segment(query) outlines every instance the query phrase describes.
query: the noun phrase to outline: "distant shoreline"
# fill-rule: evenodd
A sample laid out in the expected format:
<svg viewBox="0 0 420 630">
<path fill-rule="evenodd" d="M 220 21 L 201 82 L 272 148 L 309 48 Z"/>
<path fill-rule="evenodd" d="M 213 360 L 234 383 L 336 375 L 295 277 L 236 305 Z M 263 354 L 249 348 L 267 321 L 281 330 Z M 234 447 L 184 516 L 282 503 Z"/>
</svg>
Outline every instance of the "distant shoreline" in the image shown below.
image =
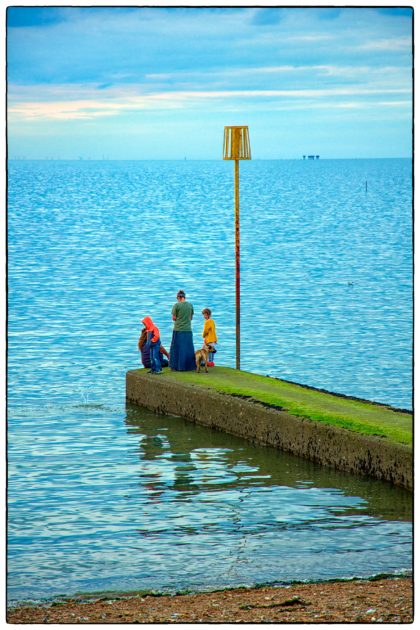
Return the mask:
<svg viewBox="0 0 420 630">
<path fill-rule="evenodd" d="M 79 158 L 63 158 L 57 157 L 35 158 L 11 157 L 6 160 L 9 162 L 32 162 L 36 161 L 43 162 L 135 162 L 201 162 L 224 162 L 221 158 L 180 158 L 91 158 L 87 157 Z M 334 161 L 350 161 L 358 160 L 362 161 L 371 160 L 408 160 L 413 161 L 413 157 L 404 157 L 398 156 L 396 157 L 347 157 L 343 158 L 325 157 L 321 157 L 317 160 L 303 160 L 302 157 L 278 158 L 252 158 L 251 162 L 278 161 L 290 161 L 314 163 Z"/>
</svg>

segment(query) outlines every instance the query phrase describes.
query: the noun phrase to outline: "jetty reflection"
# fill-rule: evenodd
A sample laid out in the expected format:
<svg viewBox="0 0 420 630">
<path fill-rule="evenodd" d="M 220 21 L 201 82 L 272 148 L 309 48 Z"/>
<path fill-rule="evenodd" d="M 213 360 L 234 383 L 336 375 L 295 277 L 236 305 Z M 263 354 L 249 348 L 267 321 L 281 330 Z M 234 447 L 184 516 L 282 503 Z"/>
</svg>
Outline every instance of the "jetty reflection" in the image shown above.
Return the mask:
<svg viewBox="0 0 420 630">
<path fill-rule="evenodd" d="M 330 469 L 273 448 L 251 444 L 244 439 L 196 425 L 177 417 L 156 415 L 145 409 L 127 404 L 125 420 L 128 432 L 139 435 L 139 483 L 148 500 L 189 501 L 196 494 L 238 491 L 239 501 L 247 492 L 280 487 L 302 490 L 309 489 L 328 489 L 345 497 L 354 497 L 360 499 L 354 504 L 336 506 L 337 513 L 364 515 L 391 521 L 411 521 L 413 516 L 413 499 L 411 493 L 386 483 Z"/>
</svg>

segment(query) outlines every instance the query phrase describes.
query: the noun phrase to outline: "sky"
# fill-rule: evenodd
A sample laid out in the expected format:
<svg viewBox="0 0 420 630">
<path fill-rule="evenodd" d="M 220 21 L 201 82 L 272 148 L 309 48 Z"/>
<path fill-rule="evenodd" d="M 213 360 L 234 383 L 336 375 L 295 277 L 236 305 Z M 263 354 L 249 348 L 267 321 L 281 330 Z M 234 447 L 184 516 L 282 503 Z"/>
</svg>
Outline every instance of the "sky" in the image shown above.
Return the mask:
<svg viewBox="0 0 420 630">
<path fill-rule="evenodd" d="M 304 154 L 317 153 L 323 158 L 412 157 L 412 12 L 410 8 L 256 7 L 76 7 L 7 7 L 8 158 L 50 159 L 221 159 L 224 125 L 248 125 L 253 159 L 301 159 Z"/>
</svg>

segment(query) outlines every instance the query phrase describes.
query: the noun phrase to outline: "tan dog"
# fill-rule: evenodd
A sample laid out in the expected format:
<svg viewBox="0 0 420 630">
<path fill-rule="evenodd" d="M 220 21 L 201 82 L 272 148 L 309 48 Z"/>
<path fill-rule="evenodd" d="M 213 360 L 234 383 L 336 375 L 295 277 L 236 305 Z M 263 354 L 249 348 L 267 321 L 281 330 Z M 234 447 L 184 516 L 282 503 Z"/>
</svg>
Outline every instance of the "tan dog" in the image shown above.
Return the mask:
<svg viewBox="0 0 420 630">
<path fill-rule="evenodd" d="M 195 352 L 196 370 L 197 373 L 199 373 L 201 369 L 201 362 L 203 361 L 205 364 L 205 371 L 207 374 L 208 370 L 208 357 L 209 353 L 212 349 L 212 347 L 207 344 L 203 344 L 203 347 Z"/>
</svg>

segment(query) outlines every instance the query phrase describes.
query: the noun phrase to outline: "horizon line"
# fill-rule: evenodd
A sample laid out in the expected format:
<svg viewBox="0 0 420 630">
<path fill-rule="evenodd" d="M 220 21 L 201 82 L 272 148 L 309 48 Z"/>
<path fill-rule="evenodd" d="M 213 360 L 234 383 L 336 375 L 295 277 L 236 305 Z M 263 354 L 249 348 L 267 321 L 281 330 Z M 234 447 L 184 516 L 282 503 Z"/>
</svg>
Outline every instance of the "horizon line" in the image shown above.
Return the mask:
<svg viewBox="0 0 420 630">
<path fill-rule="evenodd" d="M 231 161 L 235 160 L 224 160 L 223 157 L 217 158 L 190 158 L 186 157 L 172 158 L 122 158 L 104 157 L 100 158 L 84 157 L 73 158 L 61 157 L 33 157 L 17 156 L 8 158 L 6 162 L 15 161 L 71 161 L 80 162 L 87 161 L 87 162 L 130 161 L 212 161 L 216 162 Z M 316 162 L 330 160 L 342 160 L 355 159 L 359 160 L 396 159 L 409 159 L 414 160 L 414 156 L 383 156 L 365 157 L 361 156 L 331 157 L 326 157 L 322 158 L 320 155 L 318 159 L 311 159 L 307 157 L 261 158 L 253 158 L 249 160 L 239 160 L 248 162 L 253 161 L 301 161 Z"/>
</svg>

